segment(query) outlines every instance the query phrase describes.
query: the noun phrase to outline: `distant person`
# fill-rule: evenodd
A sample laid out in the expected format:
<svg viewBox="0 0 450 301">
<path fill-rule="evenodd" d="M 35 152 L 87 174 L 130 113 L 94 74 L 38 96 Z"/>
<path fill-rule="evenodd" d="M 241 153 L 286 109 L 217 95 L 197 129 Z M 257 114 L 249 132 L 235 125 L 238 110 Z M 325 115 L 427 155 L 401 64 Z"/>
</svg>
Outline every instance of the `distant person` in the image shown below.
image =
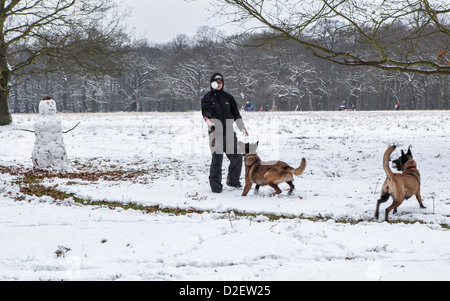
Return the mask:
<svg viewBox="0 0 450 301">
<path fill-rule="evenodd" d="M 222 180 L 222 170 L 223 154 L 225 153 L 230 161 L 226 184 L 229 186 L 238 188 L 242 186 L 240 182 L 240 178 L 242 167 L 243 155 L 238 152 L 237 147 L 237 137 L 233 127 L 234 121 L 244 135 L 249 136 L 246 129 L 234 97 L 230 94 L 224 91 L 224 81 L 223 76 L 219 73 L 214 73 L 210 80 L 211 90 L 205 94 L 201 101 L 202 113 L 204 119 L 208 125 L 210 137 L 210 146 L 212 155 L 212 159 L 210 168 L 209 181 L 212 192 L 219 193 L 223 191 Z"/>
<path fill-rule="evenodd" d="M 247 101 L 245 107 L 245 111 L 252 111 L 252 103 L 249 101 Z"/>
<path fill-rule="evenodd" d="M 396 106 L 395 104 L 395 109 L 398 110 L 400 109 L 400 104 L 398 100 Z"/>
</svg>

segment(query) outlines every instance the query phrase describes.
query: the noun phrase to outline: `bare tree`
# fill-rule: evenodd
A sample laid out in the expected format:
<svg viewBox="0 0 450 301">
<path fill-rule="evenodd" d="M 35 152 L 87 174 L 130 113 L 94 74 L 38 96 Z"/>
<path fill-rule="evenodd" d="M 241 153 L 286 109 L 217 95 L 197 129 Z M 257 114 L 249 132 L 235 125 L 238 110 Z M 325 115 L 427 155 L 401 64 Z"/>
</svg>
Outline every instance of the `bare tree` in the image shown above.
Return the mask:
<svg viewBox="0 0 450 301">
<path fill-rule="evenodd" d="M 120 25 L 125 15 L 117 13 L 117 6 L 114 2 L 106 0 L 0 0 L 0 126 L 10 124 L 12 120 L 8 103 L 12 76 L 22 77 L 39 72 L 50 72 L 57 62 L 63 61 L 66 65 L 77 66 L 78 70 L 101 72 L 109 72 L 118 67 L 116 57 L 127 37 L 124 33 L 124 29 Z M 24 80 L 15 82 L 20 84 Z"/>
<path fill-rule="evenodd" d="M 200 105 L 199 101 L 202 97 L 204 93 L 205 85 L 208 81 L 209 76 L 211 72 L 207 66 L 203 59 L 190 59 L 189 61 L 183 62 L 176 66 L 174 75 L 168 77 L 169 85 L 174 87 L 177 93 L 176 97 L 182 98 L 184 101 L 186 110 L 200 109 Z"/>
<path fill-rule="evenodd" d="M 241 48 L 236 49 L 238 50 L 229 50 L 225 53 L 220 55 L 221 58 L 224 62 L 223 68 L 225 72 L 231 74 L 227 76 L 227 82 L 233 82 L 236 87 L 237 94 L 240 101 L 244 101 L 248 96 L 255 92 L 254 90 L 255 86 L 253 76 L 254 78 L 254 74 L 252 74 L 249 67 L 248 52 Z"/>
<path fill-rule="evenodd" d="M 345 66 L 367 66 L 385 70 L 416 73 L 427 75 L 438 74 L 450 75 L 450 56 L 447 52 L 450 39 L 450 2 L 439 0 L 319 0 L 274 0 L 270 1 L 248 0 L 218 0 L 223 4 L 218 7 L 218 13 L 226 14 L 232 21 L 244 23 L 251 20 L 258 20 L 262 28 L 270 30 L 267 40 L 271 41 L 275 38 L 288 39 L 304 45 L 317 57 Z M 362 45 L 357 52 L 354 48 L 355 42 Z"/>
<path fill-rule="evenodd" d="M 124 94 L 128 100 L 127 107 L 129 111 L 143 111 L 143 105 L 142 101 L 146 98 L 146 92 L 154 85 L 153 78 L 156 72 L 157 68 L 153 59 L 146 55 L 142 50 L 137 49 L 126 58 L 126 69 L 122 77 L 124 77 L 123 86 L 125 87 L 122 87 Z"/>
</svg>

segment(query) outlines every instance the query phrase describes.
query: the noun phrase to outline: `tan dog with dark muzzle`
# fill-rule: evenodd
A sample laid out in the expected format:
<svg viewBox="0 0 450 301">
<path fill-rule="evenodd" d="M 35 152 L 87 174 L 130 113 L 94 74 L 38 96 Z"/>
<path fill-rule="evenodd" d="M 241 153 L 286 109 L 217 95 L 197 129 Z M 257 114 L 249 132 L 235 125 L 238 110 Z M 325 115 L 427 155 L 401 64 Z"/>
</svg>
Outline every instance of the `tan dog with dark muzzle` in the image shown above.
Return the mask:
<svg viewBox="0 0 450 301">
<path fill-rule="evenodd" d="M 388 221 L 389 212 L 393 209 L 395 214 L 397 211 L 397 207 L 402 204 L 403 201 L 415 195 L 419 203 L 421 208 L 427 208 L 423 205 L 420 193 L 420 174 L 417 168 L 416 162 L 412 159 L 412 155 L 410 149 L 406 155 L 402 150 L 402 156 L 398 159 L 393 161 L 397 164 L 397 169 L 402 170 L 401 174 L 394 174 L 389 167 L 389 160 L 392 153 L 397 147 L 394 145 L 388 148 L 385 153 L 383 159 L 383 167 L 386 173 L 387 177 L 382 187 L 381 196 L 377 203 L 375 215 L 375 218 L 378 219 L 379 213 L 379 208 L 380 204 L 386 202 L 391 195 L 393 198 L 393 204 L 387 208 L 385 212 L 385 220 Z"/>
<path fill-rule="evenodd" d="M 306 166 L 306 161 L 304 157 L 300 166 L 296 169 L 281 161 L 273 162 L 262 162 L 258 155 L 256 154 L 256 150 L 258 143 L 252 144 L 247 143 L 247 144 L 240 142 L 239 148 L 244 151 L 245 179 L 245 184 L 242 196 L 246 196 L 254 183 L 256 184 L 255 191 L 256 193 L 262 185 L 268 185 L 276 190 L 272 195 L 277 195 L 282 192 L 278 185 L 279 184 L 285 182 L 290 186 L 288 194 L 292 194 L 295 187 L 293 183 L 294 175 L 298 176 L 302 174 Z"/>
</svg>

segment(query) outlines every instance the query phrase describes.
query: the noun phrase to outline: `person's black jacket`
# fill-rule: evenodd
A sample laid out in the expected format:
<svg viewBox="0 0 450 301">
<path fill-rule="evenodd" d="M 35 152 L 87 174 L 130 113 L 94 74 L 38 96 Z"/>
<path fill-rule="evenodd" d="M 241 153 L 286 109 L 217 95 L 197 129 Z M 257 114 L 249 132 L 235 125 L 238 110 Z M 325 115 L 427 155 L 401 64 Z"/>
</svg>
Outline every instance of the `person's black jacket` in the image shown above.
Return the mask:
<svg viewBox="0 0 450 301">
<path fill-rule="evenodd" d="M 201 102 L 202 113 L 203 117 L 210 119 L 216 119 L 221 120 L 224 131 L 224 136 L 226 129 L 226 120 L 231 119 L 235 121 L 238 128 L 241 130 L 245 129 L 245 126 L 241 117 L 238 106 L 234 97 L 230 94 L 224 91 L 224 84 L 221 90 L 215 90 L 211 88 L 211 91 L 205 94 Z M 212 83 L 217 75 L 220 75 L 223 79 L 223 76 L 219 73 L 215 73 L 211 78 L 210 83 Z"/>
</svg>

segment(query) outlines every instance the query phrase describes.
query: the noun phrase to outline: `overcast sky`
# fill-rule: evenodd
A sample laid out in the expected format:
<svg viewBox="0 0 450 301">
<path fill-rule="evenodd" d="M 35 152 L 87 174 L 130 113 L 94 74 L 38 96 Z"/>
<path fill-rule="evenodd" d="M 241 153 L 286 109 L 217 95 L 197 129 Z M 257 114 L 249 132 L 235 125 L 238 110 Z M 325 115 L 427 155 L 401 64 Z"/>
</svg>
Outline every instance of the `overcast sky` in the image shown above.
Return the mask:
<svg viewBox="0 0 450 301">
<path fill-rule="evenodd" d="M 213 27 L 218 26 L 217 28 L 224 31 L 228 35 L 237 29 L 235 25 L 223 25 L 227 20 L 214 15 L 206 9 L 211 9 L 212 0 L 121 0 L 127 6 L 132 8 L 132 14 L 128 21 L 136 30 L 136 38 L 146 38 L 150 41 L 158 43 L 163 43 L 171 41 L 179 34 L 185 34 L 189 36 L 195 35 L 197 28 L 201 26 L 209 26 Z"/>
</svg>

